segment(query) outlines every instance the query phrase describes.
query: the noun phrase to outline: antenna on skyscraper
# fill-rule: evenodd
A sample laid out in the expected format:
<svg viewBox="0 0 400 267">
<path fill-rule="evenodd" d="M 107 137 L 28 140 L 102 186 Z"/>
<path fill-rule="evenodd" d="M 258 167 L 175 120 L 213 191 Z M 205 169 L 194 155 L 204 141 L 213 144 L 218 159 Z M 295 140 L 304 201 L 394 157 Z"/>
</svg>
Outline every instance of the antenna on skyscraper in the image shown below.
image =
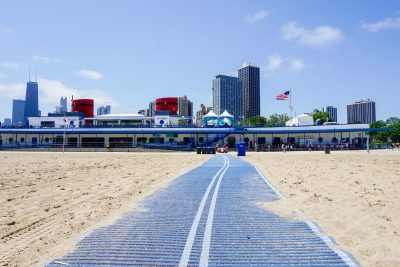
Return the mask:
<svg viewBox="0 0 400 267">
<path fill-rule="evenodd" d="M 38 70 L 36 65 L 36 67 L 36 84 L 37 82 L 37 76 Z"/>
<path fill-rule="evenodd" d="M 30 83 L 31 79 L 31 67 L 29 67 L 29 80 L 28 80 Z"/>
</svg>

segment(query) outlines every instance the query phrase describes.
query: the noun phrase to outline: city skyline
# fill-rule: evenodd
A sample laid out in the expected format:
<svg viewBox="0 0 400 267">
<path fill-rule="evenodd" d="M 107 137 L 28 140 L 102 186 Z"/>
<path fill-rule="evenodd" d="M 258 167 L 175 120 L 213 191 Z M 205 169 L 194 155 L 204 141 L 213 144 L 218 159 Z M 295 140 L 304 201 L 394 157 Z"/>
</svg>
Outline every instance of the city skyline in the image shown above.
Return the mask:
<svg viewBox="0 0 400 267">
<path fill-rule="evenodd" d="M 300 114 L 318 106 L 332 105 L 338 108 L 338 119 L 340 123 L 346 123 L 346 106 L 359 99 L 370 98 L 378 104 L 377 120 L 399 115 L 396 98 L 386 97 L 397 94 L 400 80 L 396 72 L 399 67 L 400 23 L 399 15 L 400 3 L 391 0 L 384 3 L 357 1 L 343 4 L 309 1 L 300 3 L 290 2 L 291 9 L 287 9 L 287 2 L 241 2 L 233 3 L 226 1 L 182 4 L 177 1 L 144 3 L 85 2 L 52 3 L 46 0 L 33 3 L 23 1 L 16 3 L 5 3 L 0 13 L 0 40 L 2 44 L 0 56 L 0 121 L 11 117 L 12 99 L 24 99 L 26 82 L 29 68 L 38 66 L 39 108 L 45 114 L 52 111 L 62 96 L 93 97 L 97 106 L 110 102 L 115 113 L 133 113 L 140 109 L 146 108 L 149 102 L 158 97 L 188 95 L 197 111 L 201 103 L 209 106 L 212 102 L 210 90 L 213 77 L 218 74 L 234 75 L 244 62 L 250 62 L 260 67 L 261 97 L 261 115 L 266 116 L 276 113 L 288 113 L 287 103 L 275 101 L 274 96 L 281 91 L 292 89 L 294 112 Z M 92 20 L 87 22 L 85 14 L 94 8 Z M 65 23 L 72 12 L 75 17 L 74 21 Z M 317 15 L 308 16 L 310 9 Z M 151 16 L 146 15 L 151 10 Z"/>
</svg>

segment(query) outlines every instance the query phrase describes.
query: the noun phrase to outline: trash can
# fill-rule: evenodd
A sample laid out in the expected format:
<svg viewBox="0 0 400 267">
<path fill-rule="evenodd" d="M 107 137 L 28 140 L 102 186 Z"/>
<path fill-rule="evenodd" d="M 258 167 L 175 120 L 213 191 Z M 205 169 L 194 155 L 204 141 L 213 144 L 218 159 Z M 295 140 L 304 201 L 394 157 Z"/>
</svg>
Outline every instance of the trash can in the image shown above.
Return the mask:
<svg viewBox="0 0 400 267">
<path fill-rule="evenodd" d="M 236 155 L 241 156 L 245 156 L 246 154 L 246 143 L 244 142 L 240 142 L 242 143 L 237 143 L 236 146 L 238 154 Z"/>
<path fill-rule="evenodd" d="M 196 150 L 197 150 L 197 154 L 201 154 L 202 150 L 201 147 L 197 147 Z"/>
<path fill-rule="evenodd" d="M 206 154 L 206 148 L 204 147 L 201 148 L 201 153 L 204 154 Z"/>
<path fill-rule="evenodd" d="M 325 150 L 324 148 L 325 154 L 330 154 L 330 146 L 325 146 Z"/>
<path fill-rule="evenodd" d="M 211 152 L 212 154 L 216 154 L 216 148 L 214 147 L 212 147 Z"/>
<path fill-rule="evenodd" d="M 206 154 L 211 154 L 211 147 L 206 147 Z"/>
</svg>

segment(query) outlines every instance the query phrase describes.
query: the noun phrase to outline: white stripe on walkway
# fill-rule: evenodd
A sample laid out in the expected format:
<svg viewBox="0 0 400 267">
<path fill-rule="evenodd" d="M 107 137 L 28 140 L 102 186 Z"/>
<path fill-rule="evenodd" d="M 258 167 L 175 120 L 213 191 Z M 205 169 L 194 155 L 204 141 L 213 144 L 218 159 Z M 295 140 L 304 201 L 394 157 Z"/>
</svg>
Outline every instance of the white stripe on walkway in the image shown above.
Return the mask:
<svg viewBox="0 0 400 267">
<path fill-rule="evenodd" d="M 200 258 L 199 266 L 202 267 L 208 267 L 209 257 L 210 245 L 212 230 L 214 215 L 217 197 L 218 195 L 220 185 L 223 177 L 230 165 L 229 164 L 229 159 L 226 167 L 219 177 L 217 184 L 214 190 L 213 196 L 211 202 L 205 231 L 204 236 L 202 247 L 202 252 Z"/>
<path fill-rule="evenodd" d="M 221 172 L 226 168 L 228 160 L 226 156 L 224 154 L 224 158 L 225 158 L 223 167 L 218 171 L 212 179 L 204 195 L 197 212 L 194 220 L 191 227 L 182 255 L 180 260 L 179 267 L 185 267 L 187 266 L 189 261 L 192 248 L 200 220 L 207 200 L 212 187 L 216 179 Z"/>
</svg>

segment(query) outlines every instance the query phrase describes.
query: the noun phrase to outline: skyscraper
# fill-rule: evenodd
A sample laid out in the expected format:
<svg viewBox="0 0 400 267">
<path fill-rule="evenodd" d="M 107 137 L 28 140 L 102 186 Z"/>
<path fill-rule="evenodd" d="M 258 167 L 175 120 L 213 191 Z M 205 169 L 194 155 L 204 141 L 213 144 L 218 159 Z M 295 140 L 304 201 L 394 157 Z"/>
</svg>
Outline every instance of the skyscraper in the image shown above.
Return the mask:
<svg viewBox="0 0 400 267">
<path fill-rule="evenodd" d="M 178 114 L 181 116 L 188 116 L 193 117 L 193 102 L 189 100 L 188 99 L 186 95 L 182 97 L 179 97 L 178 100 Z"/>
<path fill-rule="evenodd" d="M 110 114 L 111 112 L 111 106 L 109 105 L 104 105 L 99 107 L 98 107 L 97 111 L 97 115 L 103 115 Z"/>
<path fill-rule="evenodd" d="M 11 126 L 12 124 L 12 120 L 9 118 L 4 118 L 3 126 L 8 127 L 6 126 Z"/>
<path fill-rule="evenodd" d="M 13 101 L 12 114 L 12 124 L 15 125 L 24 124 L 25 121 L 24 118 L 25 100 L 18 99 L 14 99 Z"/>
<path fill-rule="evenodd" d="M 243 88 L 242 81 L 238 78 L 229 76 L 221 75 L 217 75 L 213 81 L 213 110 L 217 115 L 221 114 L 226 110 L 234 116 L 235 120 L 241 120 L 243 117 Z"/>
<path fill-rule="evenodd" d="M 347 105 L 347 120 L 348 124 L 359 123 L 365 123 L 369 124 L 376 121 L 376 113 L 375 102 L 370 100 L 371 99 L 365 99 L 367 100 L 362 100 L 354 103 L 354 104 Z"/>
<path fill-rule="evenodd" d="M 59 106 L 56 106 L 55 114 L 56 113 L 64 113 L 68 112 L 67 101 L 67 97 L 61 97 L 60 100 Z"/>
<path fill-rule="evenodd" d="M 328 119 L 329 117 L 329 120 L 333 122 L 337 122 L 337 108 L 332 106 L 325 106 L 327 107 L 323 107 L 322 111 L 324 112 L 328 112 L 329 114 Z"/>
<path fill-rule="evenodd" d="M 260 69 L 247 63 L 242 65 L 244 66 L 238 70 L 238 77 L 243 85 L 243 114 L 244 118 L 248 118 L 260 115 Z"/>
<path fill-rule="evenodd" d="M 207 107 L 204 105 L 202 103 L 200 108 L 196 113 L 196 126 L 198 126 L 198 127 L 202 125 L 202 120 L 203 116 L 207 114 L 211 109 L 212 111 L 212 107 Z"/>
<path fill-rule="evenodd" d="M 24 114 L 24 122 L 29 117 L 36 117 L 40 116 L 39 106 L 38 101 L 38 83 L 29 81 L 27 84 L 25 101 Z"/>
<path fill-rule="evenodd" d="M 60 100 L 60 110 L 63 114 L 63 112 L 67 112 L 68 111 L 67 104 L 67 97 L 61 97 Z"/>
</svg>

